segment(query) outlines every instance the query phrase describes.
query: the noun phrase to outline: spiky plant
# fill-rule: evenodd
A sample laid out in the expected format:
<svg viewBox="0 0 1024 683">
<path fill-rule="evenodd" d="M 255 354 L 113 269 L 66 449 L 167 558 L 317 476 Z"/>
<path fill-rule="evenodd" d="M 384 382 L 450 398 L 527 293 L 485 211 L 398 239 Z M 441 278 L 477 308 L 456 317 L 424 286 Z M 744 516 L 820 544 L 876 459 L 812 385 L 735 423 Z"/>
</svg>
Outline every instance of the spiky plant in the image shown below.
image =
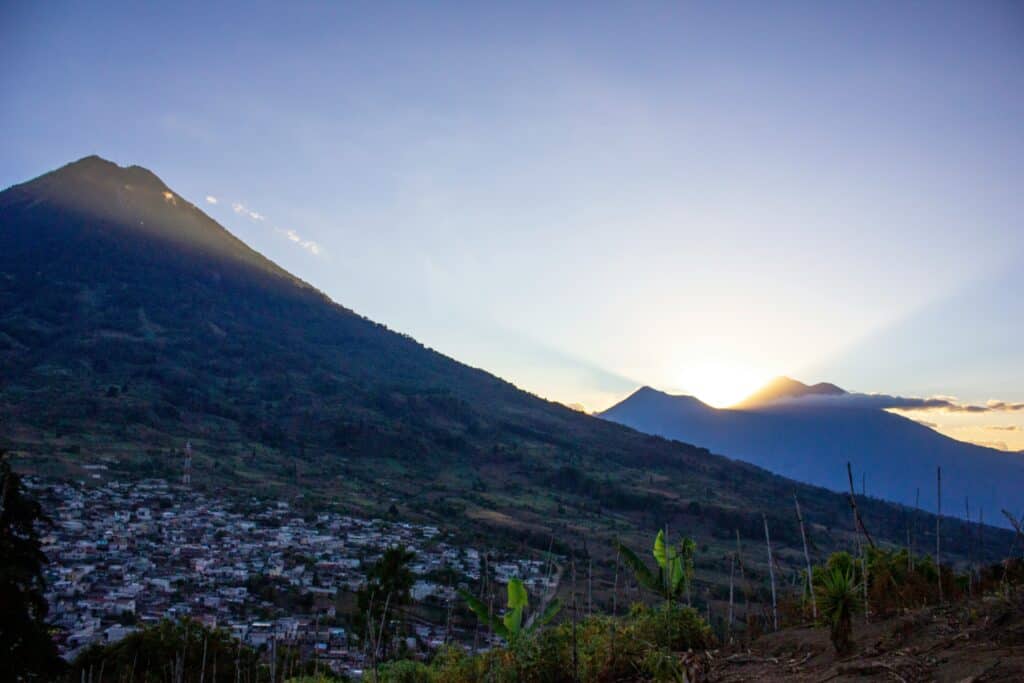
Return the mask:
<svg viewBox="0 0 1024 683">
<path fill-rule="evenodd" d="M 849 652 L 851 647 L 852 617 L 860 605 L 858 588 L 852 567 L 845 570 L 839 567 L 834 567 L 822 574 L 817 590 L 819 613 L 824 621 L 830 628 L 830 638 L 837 653 L 841 655 Z"/>
</svg>

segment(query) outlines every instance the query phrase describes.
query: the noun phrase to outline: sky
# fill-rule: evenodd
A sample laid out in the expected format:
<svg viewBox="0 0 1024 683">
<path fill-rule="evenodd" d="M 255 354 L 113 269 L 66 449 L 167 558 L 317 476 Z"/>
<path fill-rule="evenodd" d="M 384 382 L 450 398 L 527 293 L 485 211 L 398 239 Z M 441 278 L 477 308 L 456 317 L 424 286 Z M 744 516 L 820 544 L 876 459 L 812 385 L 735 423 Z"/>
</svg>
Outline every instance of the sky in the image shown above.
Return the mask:
<svg viewBox="0 0 1024 683">
<path fill-rule="evenodd" d="M 690 3 L 18 3 L 0 1 L 1 187 L 12 185 L 89 154 L 146 167 L 258 250 L 352 309 L 547 398 L 599 411 L 641 385 L 695 395 L 716 406 L 730 405 L 776 375 L 836 383 L 850 390 L 913 397 L 944 396 L 971 403 L 1024 401 L 1024 191 L 1024 5 L 1018 2 Z M 913 415 L 959 438 L 1024 450 L 1024 411 L 953 412 L 935 409 Z"/>
</svg>

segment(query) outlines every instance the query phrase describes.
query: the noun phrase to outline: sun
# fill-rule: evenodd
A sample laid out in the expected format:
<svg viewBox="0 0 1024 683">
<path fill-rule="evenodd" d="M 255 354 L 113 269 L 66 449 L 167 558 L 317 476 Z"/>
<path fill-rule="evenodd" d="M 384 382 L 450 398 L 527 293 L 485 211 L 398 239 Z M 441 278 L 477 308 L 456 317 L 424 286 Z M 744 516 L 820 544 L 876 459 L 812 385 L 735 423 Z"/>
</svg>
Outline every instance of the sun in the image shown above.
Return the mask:
<svg viewBox="0 0 1024 683">
<path fill-rule="evenodd" d="M 714 363 L 701 363 L 684 368 L 677 373 L 676 387 L 683 393 L 695 396 L 702 401 L 716 408 L 725 408 L 736 404 L 760 388 L 773 377 L 772 373 L 736 364 Z"/>
</svg>

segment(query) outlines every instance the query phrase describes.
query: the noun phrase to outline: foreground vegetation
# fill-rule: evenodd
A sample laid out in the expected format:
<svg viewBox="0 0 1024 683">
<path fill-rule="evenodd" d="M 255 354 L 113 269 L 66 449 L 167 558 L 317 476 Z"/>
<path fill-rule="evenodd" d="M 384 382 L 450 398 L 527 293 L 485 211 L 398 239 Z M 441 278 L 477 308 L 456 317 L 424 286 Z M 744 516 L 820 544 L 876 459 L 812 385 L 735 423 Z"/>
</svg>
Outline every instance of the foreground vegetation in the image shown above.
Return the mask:
<svg viewBox="0 0 1024 683">
<path fill-rule="evenodd" d="M 674 543 L 660 530 L 651 546 L 654 568 L 623 543 L 616 544 L 617 553 L 639 587 L 647 590 L 653 604 L 634 603 L 625 615 L 581 613 L 574 562 L 569 607 L 550 595 L 530 610 L 530 597 L 522 582 L 513 578 L 505 587 L 507 602 L 502 614 L 468 591 L 461 591 L 468 608 L 493 632 L 495 647 L 471 653 L 456 644 L 443 647 L 427 661 L 405 658 L 409 652 L 393 645 L 403 633 L 402 620 L 390 612 L 408 603 L 413 554 L 400 548 L 388 548 L 379 562 L 368 568 L 367 583 L 357 600 L 360 639 L 368 655 L 367 679 L 377 682 L 459 683 L 473 681 L 701 681 L 712 660 L 707 651 L 741 636 L 748 639 L 777 625 L 799 627 L 811 622 L 826 630 L 837 655 L 850 654 L 861 614 L 867 619 L 886 617 L 925 607 L 964 604 L 983 595 L 1012 605 L 1017 587 L 1024 584 L 1024 561 L 1010 559 L 961 574 L 907 550 L 862 545 L 857 555 L 838 551 L 805 574 L 803 591 L 785 591 L 776 605 L 773 573 L 771 615 L 747 612 L 747 630 L 734 632 L 732 590 L 729 605 L 730 620 L 717 635 L 690 602 L 697 545 L 685 536 Z M 0 664 L 4 680 L 107 680 L 181 683 L 327 680 L 331 676 L 319 663 L 301 660 L 301 652 L 285 647 L 255 650 L 239 643 L 222 630 L 211 630 L 194 621 L 165 621 L 132 634 L 117 643 L 87 649 L 68 667 L 58 659 L 47 631 L 41 566 L 47 561 L 39 550 L 38 527 L 47 522 L 38 504 L 24 493 L 18 478 L 0 454 L 0 587 L 4 603 Z M 615 606 L 620 587 L 616 571 Z M 1018 520 L 1006 515 L 1019 530 Z"/>
</svg>

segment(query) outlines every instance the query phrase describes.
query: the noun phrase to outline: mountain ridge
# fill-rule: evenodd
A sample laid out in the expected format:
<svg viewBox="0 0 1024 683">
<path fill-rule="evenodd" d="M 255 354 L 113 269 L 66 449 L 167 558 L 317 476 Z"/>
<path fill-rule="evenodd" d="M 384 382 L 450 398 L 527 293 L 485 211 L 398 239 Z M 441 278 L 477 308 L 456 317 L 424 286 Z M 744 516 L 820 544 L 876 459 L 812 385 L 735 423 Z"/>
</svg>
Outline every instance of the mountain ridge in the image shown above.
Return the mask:
<svg viewBox="0 0 1024 683">
<path fill-rule="evenodd" d="M 403 515 L 431 520 L 470 533 L 490 532 L 546 549 L 556 529 L 585 531 L 606 554 L 614 536 L 642 538 L 666 522 L 711 545 L 731 543 L 734 531 L 757 539 L 764 510 L 781 542 L 797 540 L 795 523 L 776 503 L 798 491 L 807 515 L 824 525 L 816 540 L 823 549 L 848 544 L 847 509 L 844 497 L 792 482 L 690 445 L 647 435 L 533 396 L 486 372 L 464 365 L 343 307 L 252 250 L 186 200 L 140 171 L 90 159 L 0 192 L 0 406 L 7 418 L 2 440 L 17 453 L 19 465 L 42 475 L 93 477 L 85 465 L 102 464 L 115 476 L 179 476 L 183 443 L 193 442 L 193 482 L 231 494 L 290 497 L 308 507 L 333 505 L 381 515 L 395 505 Z M 880 538 L 900 539 L 903 511 L 867 500 L 864 513 Z"/>
<path fill-rule="evenodd" d="M 837 385 L 825 382 L 820 382 L 813 385 L 809 385 L 797 380 L 784 376 L 778 376 L 761 388 L 732 407 L 733 408 L 745 408 L 762 406 L 785 400 L 797 399 L 810 396 L 825 396 L 844 395 L 848 393 Z"/>
<path fill-rule="evenodd" d="M 691 397 L 679 397 L 651 390 L 638 399 L 635 394 L 598 415 L 657 436 L 701 443 L 714 452 L 724 453 L 790 478 L 838 491 L 847 490 L 846 462 L 851 462 L 856 472 L 866 473 L 874 496 L 908 505 L 915 504 L 917 487 L 926 492 L 921 501 L 925 508 L 936 512 L 935 471 L 941 466 L 944 472 L 944 496 L 946 500 L 969 501 L 976 511 L 983 506 L 991 511 L 1012 506 L 1019 490 L 1024 490 L 1024 458 L 986 447 L 957 441 L 913 420 L 883 410 L 845 402 L 826 394 L 780 399 L 743 407 L 720 409 L 694 403 Z M 957 507 L 945 513 L 960 516 L 963 511 Z"/>
</svg>

